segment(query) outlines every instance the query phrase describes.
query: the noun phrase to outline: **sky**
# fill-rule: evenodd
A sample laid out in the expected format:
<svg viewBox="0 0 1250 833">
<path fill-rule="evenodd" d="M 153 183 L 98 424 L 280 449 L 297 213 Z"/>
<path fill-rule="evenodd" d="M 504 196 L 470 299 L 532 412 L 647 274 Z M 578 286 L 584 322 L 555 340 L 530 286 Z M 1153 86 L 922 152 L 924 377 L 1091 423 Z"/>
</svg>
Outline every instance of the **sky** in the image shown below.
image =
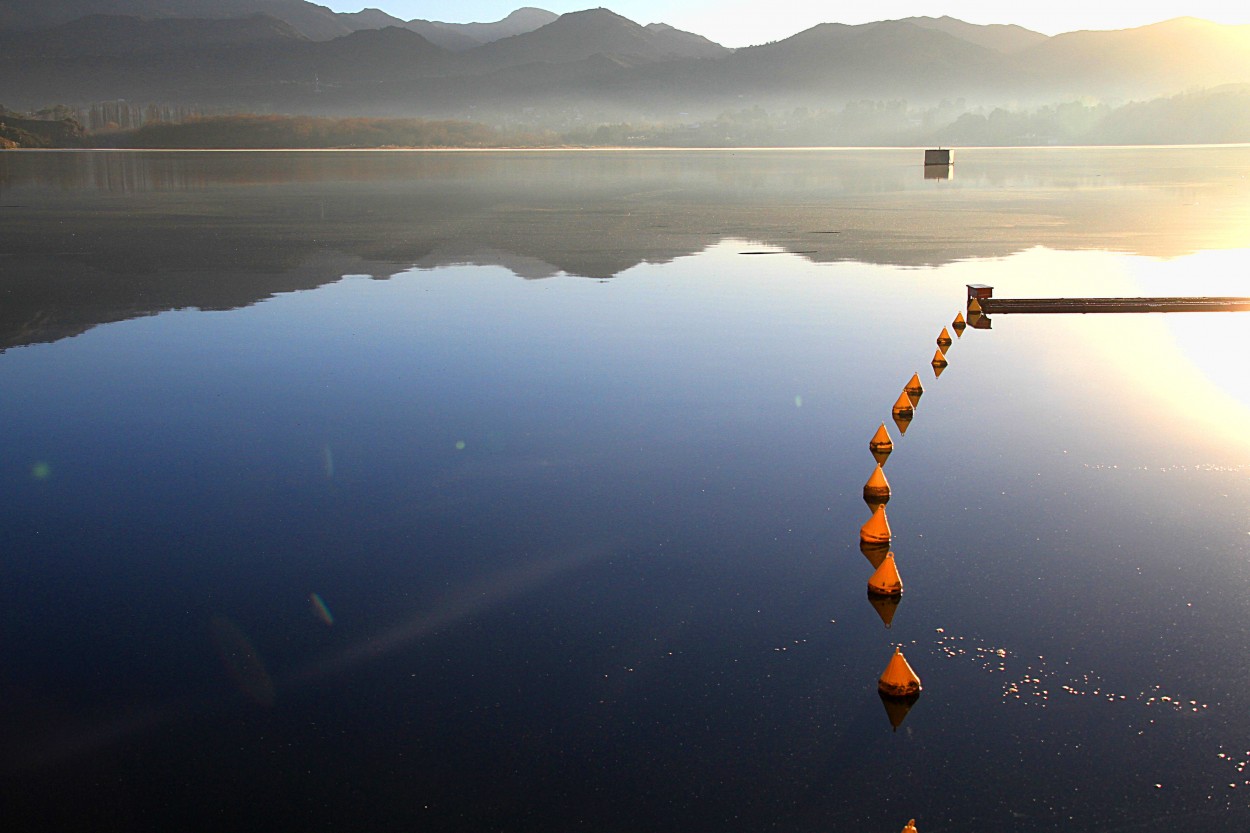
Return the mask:
<svg viewBox="0 0 1250 833">
<path fill-rule="evenodd" d="M 559 14 L 594 7 L 598 3 L 640 24 L 662 22 L 696 33 L 730 47 L 753 45 L 787 37 L 822 22 L 857 23 L 914 16 L 952 16 L 975 24 L 1015 23 L 1049 35 L 1081 29 L 1108 29 L 1127 28 L 1183 16 L 1194 16 L 1223 23 L 1250 24 L 1250 3 L 1234 3 L 1229 0 L 1153 0 L 1093 2 L 1021 0 L 1013 4 L 997 0 L 875 0 L 871 3 L 842 4 L 805 0 L 555 0 L 313 0 L 338 11 L 354 12 L 367 7 L 379 8 L 397 18 L 462 22 L 499 20 L 518 7 L 530 5 Z"/>
</svg>

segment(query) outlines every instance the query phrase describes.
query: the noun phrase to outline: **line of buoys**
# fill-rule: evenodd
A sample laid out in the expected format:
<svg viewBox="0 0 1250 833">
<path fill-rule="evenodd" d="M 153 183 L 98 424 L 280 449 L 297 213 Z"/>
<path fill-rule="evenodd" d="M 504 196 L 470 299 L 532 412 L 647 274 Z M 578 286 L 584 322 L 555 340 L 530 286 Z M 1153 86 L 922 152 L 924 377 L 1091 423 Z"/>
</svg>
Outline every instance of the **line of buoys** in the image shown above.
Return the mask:
<svg viewBox="0 0 1250 833">
<path fill-rule="evenodd" d="M 894 553 L 889 550 L 892 534 L 884 507 L 892 495 L 882 467 L 895 447 L 884 422 L 869 441 L 869 448 L 877 464 L 863 490 L 864 498 L 873 513 L 860 529 L 860 549 L 874 569 L 867 583 L 867 598 L 886 628 L 890 628 L 903 592 L 903 584 Z M 878 683 L 878 691 L 892 726 L 896 730 L 918 698 L 921 690 L 920 679 L 902 654 L 901 647 L 897 647 Z M 891 409 L 891 415 L 901 434 L 905 434 L 925 389 L 917 372 L 907 382 Z M 949 329 L 943 326 L 936 340 L 937 348 L 931 362 L 936 379 L 949 364 L 945 353 L 954 342 Z M 958 338 L 968 325 L 960 311 L 951 324 Z M 969 304 L 970 317 L 979 312 L 979 305 Z M 903 833 L 916 833 L 913 819 Z"/>
<path fill-rule="evenodd" d="M 863 489 L 864 500 L 871 505 L 888 503 L 891 493 L 889 485 L 884 473 L 882 466 L 878 463 Z"/>
<path fill-rule="evenodd" d="M 904 656 L 900 647 L 896 646 L 895 651 L 878 681 L 879 692 L 888 696 L 904 698 L 920 694 L 922 688 L 921 681 Z"/>
</svg>

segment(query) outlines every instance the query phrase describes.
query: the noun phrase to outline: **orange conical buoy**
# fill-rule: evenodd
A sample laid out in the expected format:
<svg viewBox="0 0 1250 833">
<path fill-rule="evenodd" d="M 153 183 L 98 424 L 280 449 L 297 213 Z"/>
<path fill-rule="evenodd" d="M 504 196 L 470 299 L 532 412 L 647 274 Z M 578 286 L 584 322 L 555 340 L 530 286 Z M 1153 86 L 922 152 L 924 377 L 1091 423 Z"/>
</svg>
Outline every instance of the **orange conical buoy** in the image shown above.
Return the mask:
<svg viewBox="0 0 1250 833">
<path fill-rule="evenodd" d="M 864 500 L 874 504 L 878 503 L 883 504 L 888 503 L 891 493 L 890 487 L 880 464 L 878 464 L 863 489 Z"/>
<path fill-rule="evenodd" d="M 947 329 L 944 326 L 935 343 L 943 350 L 951 345 L 953 341 Z"/>
<path fill-rule="evenodd" d="M 874 511 L 872 516 L 860 529 L 861 542 L 868 543 L 888 543 L 892 537 L 884 506 L 878 506 Z"/>
<path fill-rule="evenodd" d="M 948 365 L 948 362 L 944 354 L 941 349 L 937 349 L 931 362 L 934 367 L 944 367 Z"/>
<path fill-rule="evenodd" d="M 872 542 L 861 540 L 860 548 L 862 553 L 875 571 L 880 566 L 889 552 L 889 542 Z"/>
<path fill-rule="evenodd" d="M 955 331 L 957 337 L 961 337 L 963 330 L 968 326 L 961 311 L 959 312 L 952 323 L 952 327 Z"/>
<path fill-rule="evenodd" d="M 884 423 L 882 423 L 870 441 L 869 446 L 871 451 L 876 452 L 891 452 L 893 448 L 892 440 L 888 432 Z"/>
<path fill-rule="evenodd" d="M 901 647 L 896 647 L 895 653 L 891 658 L 885 670 L 879 679 L 879 692 L 892 697 L 907 697 L 919 694 L 922 689 L 920 678 L 915 673 L 902 654 Z"/>
<path fill-rule="evenodd" d="M 873 574 L 868 581 L 868 589 L 870 593 L 886 596 L 900 597 L 903 592 L 903 585 L 896 565 L 894 556 L 892 552 L 886 555 L 883 561 Z"/>
<path fill-rule="evenodd" d="M 924 392 L 923 386 L 921 384 L 918 374 L 914 373 L 912 377 L 904 387 L 904 392 L 907 396 L 913 407 L 918 406 L 920 399 Z"/>
<path fill-rule="evenodd" d="M 895 420 L 910 420 L 914 415 L 914 405 L 904 390 L 900 395 L 892 407 L 892 414 Z"/>
<path fill-rule="evenodd" d="M 915 825 L 915 820 L 911 819 L 903 829 L 900 833 L 919 833 Z"/>
<path fill-rule="evenodd" d="M 904 387 L 904 392 L 908 394 L 909 398 L 913 396 L 917 398 L 925 392 L 917 373 L 914 373 L 908 382 Z M 914 405 L 914 400 L 912 400 Z"/>
<path fill-rule="evenodd" d="M 981 314 L 983 311 L 978 299 L 972 298 L 967 305 L 967 310 L 970 316 L 974 313 Z"/>
</svg>

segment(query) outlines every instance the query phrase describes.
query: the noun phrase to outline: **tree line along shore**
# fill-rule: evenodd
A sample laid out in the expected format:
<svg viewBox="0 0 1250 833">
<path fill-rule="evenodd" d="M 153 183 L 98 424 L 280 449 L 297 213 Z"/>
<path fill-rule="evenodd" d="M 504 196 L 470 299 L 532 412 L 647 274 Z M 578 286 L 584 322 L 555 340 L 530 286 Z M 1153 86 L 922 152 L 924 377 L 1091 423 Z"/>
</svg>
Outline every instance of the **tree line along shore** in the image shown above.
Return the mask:
<svg viewBox="0 0 1250 833">
<path fill-rule="evenodd" d="M 955 102 L 919 109 L 900 101 L 858 101 L 830 110 L 799 108 L 781 113 L 756 106 L 723 113 L 715 119 L 685 124 L 644 124 L 607 121 L 591 125 L 573 124 L 559 131 L 526 125 L 496 126 L 467 120 L 239 114 L 185 115 L 175 122 L 158 118 L 124 128 L 111 121 L 92 131 L 84 128 L 77 112 L 60 105 L 27 114 L 0 108 L 0 149 L 37 148 L 235 149 L 591 147 L 751 147 L 960 145 L 1000 146 L 1140 144 L 1213 144 L 1250 142 L 1250 84 L 1229 86 L 1116 106 L 1100 103 L 1071 102 L 1023 110 L 1000 108 L 983 111 Z M 170 113 L 149 106 L 148 113 Z"/>
</svg>

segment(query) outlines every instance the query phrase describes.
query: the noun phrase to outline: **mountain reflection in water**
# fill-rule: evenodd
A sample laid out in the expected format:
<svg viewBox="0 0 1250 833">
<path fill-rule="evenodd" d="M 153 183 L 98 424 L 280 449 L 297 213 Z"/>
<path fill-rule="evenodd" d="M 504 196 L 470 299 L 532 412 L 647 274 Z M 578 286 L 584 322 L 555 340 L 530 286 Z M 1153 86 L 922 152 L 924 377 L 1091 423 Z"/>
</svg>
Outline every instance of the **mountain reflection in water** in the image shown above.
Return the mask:
<svg viewBox="0 0 1250 833">
<path fill-rule="evenodd" d="M 924 181 L 917 151 L 391 152 L 68 152 L 0 154 L 0 217 L 4 224 L 6 302 L 0 313 L 0 348 L 69 336 L 98 323 L 178 308 L 229 309 L 282 292 L 311 288 L 349 274 L 390 275 L 413 267 L 430 269 L 451 264 L 499 265 L 531 280 L 561 274 L 610 279 L 642 263 L 665 263 L 703 250 L 727 238 L 755 241 L 820 262 L 843 261 L 918 267 L 1011 255 L 1040 245 L 1052 249 L 1098 249 L 1168 258 L 1211 248 L 1250 246 L 1250 147 L 1175 149 L 1010 149 L 962 151 L 958 181 Z"/>
</svg>

